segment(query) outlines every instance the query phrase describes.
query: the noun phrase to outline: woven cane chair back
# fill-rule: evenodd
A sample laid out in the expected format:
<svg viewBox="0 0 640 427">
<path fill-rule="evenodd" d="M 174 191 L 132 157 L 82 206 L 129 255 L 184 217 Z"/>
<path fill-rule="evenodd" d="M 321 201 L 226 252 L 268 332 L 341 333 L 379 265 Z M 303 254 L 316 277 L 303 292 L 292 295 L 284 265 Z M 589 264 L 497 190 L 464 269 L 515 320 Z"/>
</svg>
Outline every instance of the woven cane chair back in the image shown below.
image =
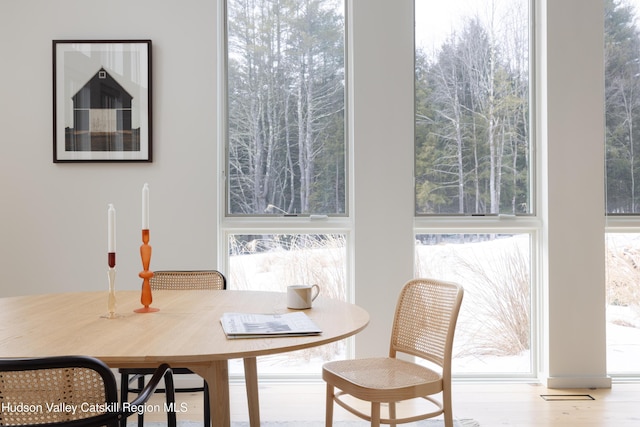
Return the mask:
<svg viewBox="0 0 640 427">
<path fill-rule="evenodd" d="M 114 374 L 108 366 L 96 358 L 85 356 L 58 356 L 54 357 L 11 359 L 0 359 L 0 426 L 87 427 L 117 427 L 126 423 L 126 418 L 134 414 L 133 410 L 122 405 L 125 401 L 118 402 L 118 391 Z M 172 371 L 168 364 L 163 364 L 155 370 L 147 386 L 130 402 L 131 408 L 146 404 L 162 380 L 165 386 L 167 405 L 175 405 L 175 398 Z M 176 427 L 175 411 L 168 411 L 167 416 L 167 426 Z"/>
<path fill-rule="evenodd" d="M 226 289 L 226 280 L 223 274 L 215 270 L 202 270 L 200 271 L 155 271 L 153 276 L 150 280 L 150 285 L 153 290 L 221 290 Z"/>
<path fill-rule="evenodd" d="M 99 366 L 70 366 L 45 368 L 41 367 L 32 367 L 27 370 L 5 370 L 0 367 L 0 425 L 21 425 L 66 422 L 94 417 L 108 411 L 97 412 L 97 408 L 110 409 L 105 404 L 114 403 L 113 411 L 117 402 L 117 386 L 110 372 L 104 373 Z M 61 402 L 72 407 L 85 409 L 86 410 L 65 411 L 55 402 Z M 73 365 L 85 365 L 83 360 L 74 360 Z M 18 369 L 15 367 L 6 369 Z"/>
<path fill-rule="evenodd" d="M 399 297 L 392 329 L 390 356 L 395 357 L 396 352 L 401 352 L 426 359 L 442 367 L 448 360 L 450 364 L 454 334 L 462 298 L 462 289 L 459 285 L 430 279 L 415 279 L 406 284 Z"/>
</svg>

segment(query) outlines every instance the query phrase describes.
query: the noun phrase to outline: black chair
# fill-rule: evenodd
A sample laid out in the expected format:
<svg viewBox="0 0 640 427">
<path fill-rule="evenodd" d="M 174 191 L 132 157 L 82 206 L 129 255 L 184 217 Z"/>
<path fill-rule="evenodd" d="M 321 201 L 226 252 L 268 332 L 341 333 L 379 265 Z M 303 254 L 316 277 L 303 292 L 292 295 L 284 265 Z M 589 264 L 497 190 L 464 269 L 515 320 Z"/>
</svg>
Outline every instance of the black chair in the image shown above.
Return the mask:
<svg viewBox="0 0 640 427">
<path fill-rule="evenodd" d="M 150 280 L 150 285 L 153 291 L 162 290 L 226 290 L 226 277 L 217 270 L 177 271 L 155 271 L 153 276 Z M 145 376 L 153 374 L 153 370 L 142 368 L 121 368 L 119 371 L 121 375 L 121 399 L 126 399 L 129 392 L 137 393 L 144 388 Z M 203 387 L 190 387 L 176 388 L 175 393 L 185 393 L 204 392 L 204 425 L 207 427 L 211 425 L 209 390 L 207 382 L 203 381 Z M 187 368 L 177 367 L 172 369 L 175 375 L 194 373 Z M 138 426 L 143 427 L 144 419 L 144 414 L 138 414 Z M 164 389 L 157 389 L 156 392 L 162 392 Z M 137 386 L 130 386 L 137 381 Z"/>
<path fill-rule="evenodd" d="M 60 356 L 56 357 L 13 359 L 0 359 L 0 425 L 51 427 L 94 427 L 102 426 L 115 427 L 126 425 L 126 419 L 135 413 L 137 408 L 143 408 L 158 386 L 164 378 L 166 393 L 166 408 L 175 408 L 175 399 L 172 372 L 168 364 L 163 364 L 157 368 L 147 385 L 132 402 L 118 402 L 117 384 L 114 374 L 108 366 L 96 358 L 84 356 Z M 176 411 L 167 410 L 167 423 L 169 427 L 176 427 Z"/>
</svg>

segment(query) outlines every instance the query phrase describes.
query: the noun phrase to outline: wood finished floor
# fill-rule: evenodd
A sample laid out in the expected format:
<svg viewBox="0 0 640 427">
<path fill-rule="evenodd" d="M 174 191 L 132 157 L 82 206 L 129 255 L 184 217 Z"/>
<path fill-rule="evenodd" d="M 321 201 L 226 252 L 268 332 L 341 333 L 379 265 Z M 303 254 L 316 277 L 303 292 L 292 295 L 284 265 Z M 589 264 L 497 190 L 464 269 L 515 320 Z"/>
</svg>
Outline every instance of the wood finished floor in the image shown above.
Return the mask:
<svg viewBox="0 0 640 427">
<path fill-rule="evenodd" d="M 538 384 L 470 384 L 456 383 L 453 388 L 454 416 L 460 419 L 471 418 L 479 422 L 482 427 L 518 426 L 522 427 L 640 427 L 640 384 L 614 384 L 611 389 L 550 390 Z M 295 383 L 261 382 L 260 387 L 260 399 L 261 421 L 289 421 L 324 420 L 325 390 L 324 383 Z M 232 421 L 248 421 L 244 382 L 235 382 L 231 384 L 230 396 Z M 202 419 L 202 395 L 179 394 L 176 400 L 189 406 L 187 412 L 179 415 L 179 419 L 196 421 Z M 575 394 L 592 396 L 595 400 L 545 401 L 540 395 L 561 395 Z M 334 410 L 336 421 L 355 418 L 337 405 Z M 145 419 L 154 420 L 161 414 L 149 414 Z"/>
</svg>

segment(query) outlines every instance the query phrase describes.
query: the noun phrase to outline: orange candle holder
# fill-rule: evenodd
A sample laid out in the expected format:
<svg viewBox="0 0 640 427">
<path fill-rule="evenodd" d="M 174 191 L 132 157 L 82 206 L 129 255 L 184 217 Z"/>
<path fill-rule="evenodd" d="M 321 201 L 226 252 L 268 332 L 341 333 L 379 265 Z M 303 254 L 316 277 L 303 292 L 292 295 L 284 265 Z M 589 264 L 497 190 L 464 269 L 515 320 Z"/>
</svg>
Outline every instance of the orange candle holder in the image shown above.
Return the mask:
<svg viewBox="0 0 640 427">
<path fill-rule="evenodd" d="M 151 307 L 150 306 L 152 302 L 152 295 L 150 281 L 154 274 L 149 268 L 152 250 L 151 246 L 148 244 L 149 240 L 149 229 L 142 229 L 142 241 L 143 243 L 140 247 L 140 251 L 142 262 L 143 270 L 138 274 L 143 280 L 141 294 L 141 303 L 144 306 L 133 311 L 137 313 L 146 313 L 159 311 L 159 309 Z"/>
</svg>

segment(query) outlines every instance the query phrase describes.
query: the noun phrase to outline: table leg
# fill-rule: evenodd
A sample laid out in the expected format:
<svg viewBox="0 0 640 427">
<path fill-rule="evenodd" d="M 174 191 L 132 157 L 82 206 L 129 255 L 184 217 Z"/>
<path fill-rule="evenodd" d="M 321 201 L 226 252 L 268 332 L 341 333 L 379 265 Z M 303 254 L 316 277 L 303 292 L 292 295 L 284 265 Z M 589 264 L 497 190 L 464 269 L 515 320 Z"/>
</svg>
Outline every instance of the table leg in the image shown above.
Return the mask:
<svg viewBox="0 0 640 427">
<path fill-rule="evenodd" d="M 259 395 L 258 388 L 257 361 L 255 357 L 244 358 L 244 363 L 245 379 L 247 396 L 250 427 L 260 427 Z"/>
<path fill-rule="evenodd" d="M 200 365 L 187 367 L 207 381 L 210 393 L 210 403 L 212 427 L 230 427 L 230 421 L 229 388 L 228 360 L 217 360 L 206 366 Z"/>
</svg>

